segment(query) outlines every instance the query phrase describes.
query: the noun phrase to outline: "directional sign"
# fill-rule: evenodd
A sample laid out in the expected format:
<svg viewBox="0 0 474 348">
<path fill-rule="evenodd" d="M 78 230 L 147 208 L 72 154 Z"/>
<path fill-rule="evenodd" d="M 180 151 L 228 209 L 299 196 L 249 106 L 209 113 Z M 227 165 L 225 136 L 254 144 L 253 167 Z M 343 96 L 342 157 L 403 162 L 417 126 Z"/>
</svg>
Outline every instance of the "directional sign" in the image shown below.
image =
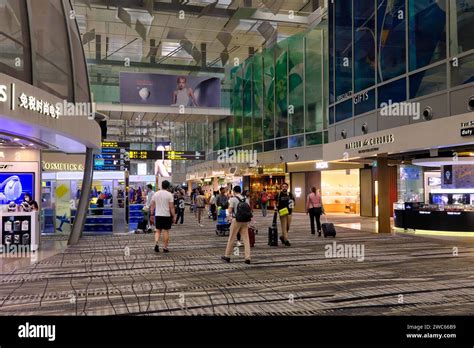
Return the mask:
<svg viewBox="0 0 474 348">
<path fill-rule="evenodd" d="M 165 160 L 205 160 L 206 155 L 204 151 L 165 151 Z"/>
<path fill-rule="evenodd" d="M 106 141 L 102 142 L 102 146 L 101 153 L 94 156 L 94 170 L 101 171 L 121 171 L 130 170 L 130 159 L 129 155 L 130 143 L 126 142 L 120 142 Z"/>
<path fill-rule="evenodd" d="M 157 151 L 137 150 L 131 150 L 129 153 L 131 161 L 132 160 L 162 160 L 163 158 L 163 152 L 161 151 Z"/>
</svg>

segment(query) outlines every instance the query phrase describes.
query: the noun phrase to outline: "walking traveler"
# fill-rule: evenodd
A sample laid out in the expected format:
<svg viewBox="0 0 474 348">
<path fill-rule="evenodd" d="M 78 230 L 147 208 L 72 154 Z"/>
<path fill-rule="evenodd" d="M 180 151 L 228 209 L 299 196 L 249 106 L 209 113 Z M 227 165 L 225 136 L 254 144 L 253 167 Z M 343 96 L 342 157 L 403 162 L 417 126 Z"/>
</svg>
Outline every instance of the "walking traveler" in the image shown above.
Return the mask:
<svg viewBox="0 0 474 348">
<path fill-rule="evenodd" d="M 313 186 L 311 189 L 312 192 L 308 195 L 306 205 L 306 214 L 310 216 L 311 234 L 315 235 L 315 229 L 314 220 L 316 219 L 317 226 L 318 236 L 321 237 L 321 227 L 320 216 L 324 213 L 323 208 L 321 195 L 320 190 Z"/>
<path fill-rule="evenodd" d="M 153 197 L 150 209 L 151 218 L 151 222 L 154 223 L 156 229 L 155 234 L 155 252 L 159 252 L 160 235 L 163 234 L 163 252 L 169 252 L 168 246 L 169 244 L 169 231 L 175 219 L 175 214 L 173 194 L 168 191 L 171 185 L 169 181 L 162 181 L 162 189 L 156 192 Z"/>
<path fill-rule="evenodd" d="M 282 234 L 280 237 L 282 244 L 288 247 L 292 245 L 291 244 L 288 239 L 289 231 L 292 219 L 292 210 L 294 207 L 294 203 L 295 199 L 292 193 L 288 191 L 289 185 L 286 183 L 282 183 L 282 190 L 278 194 L 276 198 L 276 205 L 275 210 L 277 210 L 280 217 L 281 226 Z"/>
</svg>

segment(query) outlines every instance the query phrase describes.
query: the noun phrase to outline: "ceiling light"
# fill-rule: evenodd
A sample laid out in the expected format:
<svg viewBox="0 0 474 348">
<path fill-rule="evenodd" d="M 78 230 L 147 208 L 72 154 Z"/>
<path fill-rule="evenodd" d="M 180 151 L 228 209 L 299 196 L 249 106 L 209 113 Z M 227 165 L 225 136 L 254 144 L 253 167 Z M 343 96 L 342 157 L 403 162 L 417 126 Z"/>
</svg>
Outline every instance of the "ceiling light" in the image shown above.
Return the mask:
<svg viewBox="0 0 474 348">
<path fill-rule="evenodd" d="M 26 147 L 24 146 L 22 146 L 21 149 L 26 149 Z"/>
<path fill-rule="evenodd" d="M 17 142 L 21 140 L 19 138 L 15 138 L 14 137 L 13 141 Z"/>
<path fill-rule="evenodd" d="M 32 143 L 30 143 L 29 146 L 34 146 L 34 144 Z"/>
</svg>

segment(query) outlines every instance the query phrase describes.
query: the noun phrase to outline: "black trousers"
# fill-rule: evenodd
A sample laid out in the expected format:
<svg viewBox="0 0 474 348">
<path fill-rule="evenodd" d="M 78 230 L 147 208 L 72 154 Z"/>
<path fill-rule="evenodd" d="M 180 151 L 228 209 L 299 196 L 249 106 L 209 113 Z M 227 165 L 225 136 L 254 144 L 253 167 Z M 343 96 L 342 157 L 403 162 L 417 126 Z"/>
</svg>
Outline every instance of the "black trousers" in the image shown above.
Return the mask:
<svg viewBox="0 0 474 348">
<path fill-rule="evenodd" d="M 315 229 L 314 220 L 316 219 L 318 234 L 321 230 L 321 225 L 320 218 L 322 214 L 322 208 L 310 208 L 309 211 L 310 220 L 311 228 L 311 233 L 314 234 L 315 234 Z"/>
</svg>

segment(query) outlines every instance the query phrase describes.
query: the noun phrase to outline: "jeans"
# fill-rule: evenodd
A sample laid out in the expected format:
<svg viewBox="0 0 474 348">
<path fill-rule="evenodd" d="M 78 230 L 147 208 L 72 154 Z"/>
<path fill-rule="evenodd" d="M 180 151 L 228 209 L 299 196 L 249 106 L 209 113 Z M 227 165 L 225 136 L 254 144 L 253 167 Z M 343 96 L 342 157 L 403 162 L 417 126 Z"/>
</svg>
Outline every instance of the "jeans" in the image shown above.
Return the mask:
<svg viewBox="0 0 474 348">
<path fill-rule="evenodd" d="M 290 227 L 292 219 L 292 215 L 290 213 L 289 215 L 281 216 L 280 217 L 282 233 L 283 238 L 286 242 L 288 239 L 288 234 Z"/>
<path fill-rule="evenodd" d="M 268 216 L 267 215 L 267 210 L 268 202 L 264 202 L 266 203 L 261 203 L 262 215 L 264 217 Z"/>
<path fill-rule="evenodd" d="M 308 212 L 309 212 L 311 228 L 311 233 L 314 234 L 315 234 L 315 230 L 314 221 L 316 219 L 318 233 L 322 232 L 321 231 L 321 225 L 320 218 L 322 214 L 322 208 L 318 207 L 314 208 L 310 208 Z"/>
<path fill-rule="evenodd" d="M 180 224 L 183 224 L 184 222 L 184 210 L 186 209 L 182 208 L 183 209 L 179 208 L 178 208 L 177 211 L 177 215 L 176 222 L 177 224 L 180 219 Z"/>
</svg>

